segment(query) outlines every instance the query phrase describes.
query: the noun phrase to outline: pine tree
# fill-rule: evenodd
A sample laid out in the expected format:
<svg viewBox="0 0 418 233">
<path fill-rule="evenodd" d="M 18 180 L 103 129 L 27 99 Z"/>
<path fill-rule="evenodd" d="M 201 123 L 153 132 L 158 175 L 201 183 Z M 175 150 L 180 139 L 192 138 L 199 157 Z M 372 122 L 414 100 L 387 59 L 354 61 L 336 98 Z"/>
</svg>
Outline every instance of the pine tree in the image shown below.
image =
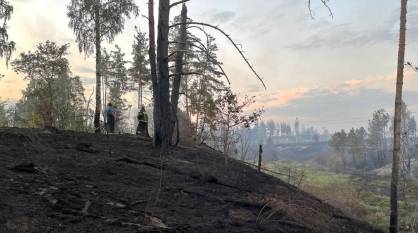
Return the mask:
<svg viewBox="0 0 418 233">
<path fill-rule="evenodd" d="M 130 18 L 131 15 L 138 16 L 138 9 L 133 0 L 120 0 L 116 1 L 112 0 L 72 0 L 68 8 L 68 16 L 70 20 L 69 26 L 74 30 L 80 51 L 88 55 L 92 54 L 95 50 L 96 54 L 96 104 L 94 122 L 95 132 L 100 134 L 101 93 L 101 43 L 104 39 L 111 43 L 117 34 L 121 33 L 124 28 L 125 18 Z"/>
<path fill-rule="evenodd" d="M 117 118 L 118 122 L 117 126 L 119 130 L 124 126 L 125 122 L 124 123 L 125 118 L 123 114 L 127 109 L 126 100 L 124 97 L 128 90 L 128 74 L 126 66 L 128 62 L 124 59 L 125 55 L 121 50 L 119 46 L 116 45 L 114 50 L 110 52 L 110 69 L 109 71 L 110 75 L 107 81 L 107 85 L 109 89 L 109 102 L 111 102 L 113 106 L 117 109 L 118 113 L 118 117 Z"/>
<path fill-rule="evenodd" d="M 145 86 L 149 85 L 151 80 L 149 64 L 149 57 L 148 53 L 149 47 L 148 39 L 146 33 L 141 32 L 137 27 L 136 32 L 134 43 L 132 47 L 133 62 L 131 67 L 129 70 L 130 81 L 137 85 L 138 89 L 137 88 L 138 94 L 138 110 L 143 104 L 143 90 Z"/>
<path fill-rule="evenodd" d="M 0 3 L 0 22 L 3 22 L 3 24 L 0 24 L 0 58 L 5 58 L 6 64 L 7 65 L 11 57 L 12 52 L 15 50 L 15 44 L 13 41 L 9 41 L 9 38 L 7 30 L 7 23 L 10 19 L 13 12 L 13 8 L 12 6 L 9 2 L 5 0 L 1 0 Z M 0 74 L 0 78 L 4 75 Z"/>
<path fill-rule="evenodd" d="M 68 59 L 66 58 L 69 45 L 58 45 L 54 42 L 46 41 L 47 42 L 38 44 L 36 52 L 31 52 L 21 53 L 19 57 L 12 62 L 12 66 L 15 72 L 25 74 L 24 79 L 29 80 L 29 84 L 23 93 L 23 98 L 19 103 L 17 107 L 18 111 L 26 123 L 22 122 L 30 127 L 54 127 L 66 129 L 75 129 L 81 124 L 83 117 L 81 113 L 84 91 L 79 77 L 71 77 Z"/>
</svg>

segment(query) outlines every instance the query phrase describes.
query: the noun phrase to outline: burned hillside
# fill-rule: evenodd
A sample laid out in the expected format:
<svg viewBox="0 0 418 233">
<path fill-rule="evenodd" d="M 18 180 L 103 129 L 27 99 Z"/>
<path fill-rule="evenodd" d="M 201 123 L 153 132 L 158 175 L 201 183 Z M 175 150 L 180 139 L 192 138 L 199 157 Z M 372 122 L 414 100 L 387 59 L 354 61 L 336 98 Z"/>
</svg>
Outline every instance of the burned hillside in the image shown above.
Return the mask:
<svg viewBox="0 0 418 233">
<path fill-rule="evenodd" d="M 351 218 L 332 206 L 275 178 L 257 171 L 237 161 L 231 161 L 225 171 L 223 156 L 219 153 L 208 148 L 189 146 L 179 146 L 168 155 L 160 156 L 159 151 L 153 148 L 151 141 L 137 137 L 121 135 L 103 135 L 58 131 L 19 129 L 0 129 L 0 207 L 0 232 L 288 232 L 351 232 L 381 232 L 366 224 Z"/>
</svg>

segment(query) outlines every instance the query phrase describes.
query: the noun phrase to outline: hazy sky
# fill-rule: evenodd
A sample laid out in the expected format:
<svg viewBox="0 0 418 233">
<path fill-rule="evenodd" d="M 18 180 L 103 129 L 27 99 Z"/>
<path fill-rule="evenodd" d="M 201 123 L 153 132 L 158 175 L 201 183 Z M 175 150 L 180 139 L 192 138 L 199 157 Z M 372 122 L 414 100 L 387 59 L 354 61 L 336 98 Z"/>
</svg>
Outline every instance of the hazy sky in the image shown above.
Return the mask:
<svg viewBox="0 0 418 233">
<path fill-rule="evenodd" d="M 218 25 L 229 33 L 238 43 L 242 44 L 247 56 L 268 85 L 266 92 L 242 61 L 229 42 L 213 31 L 221 50 L 219 54 L 232 81 L 233 88 L 242 94 L 257 95 L 258 106 L 264 106 L 266 110 L 265 119 L 293 121 L 298 116 L 304 124 L 319 127 L 328 125 L 331 130 L 356 126 L 365 126 L 373 111 L 380 108 L 393 112 L 397 50 L 399 7 L 399 1 L 387 0 L 331 0 L 334 18 L 329 17 L 328 11 L 319 4 L 319 0 L 313 0 L 314 20 L 310 18 L 306 0 L 191 0 L 189 4 L 189 13 L 194 20 Z M 33 50 L 36 44 L 48 40 L 71 44 L 70 64 L 74 75 L 80 75 L 90 91 L 94 80 L 94 60 L 79 53 L 66 17 L 66 10 L 69 0 L 10 0 L 15 9 L 10 25 L 10 38 L 18 44 L 14 58 L 22 51 Z M 6 78 L 0 81 L 0 99 L 14 101 L 19 99 L 26 83 L 1 61 L 0 73 L 6 73 Z M 405 93 L 405 101 L 413 112 L 418 112 L 418 74 L 406 68 Z M 138 25 L 146 32 L 145 18 L 140 17 L 127 22 L 124 33 L 118 36 L 115 42 L 130 56 L 130 50 L 133 40 L 134 26 Z M 406 60 L 418 63 L 418 25 L 409 24 L 408 28 Z M 418 4 L 410 0 L 408 22 L 418 22 Z M 142 14 L 146 14 L 147 6 L 145 0 L 136 0 Z M 104 46 L 112 50 L 114 45 L 110 44 Z M 172 15 L 176 15 L 180 9 L 176 9 Z"/>
</svg>

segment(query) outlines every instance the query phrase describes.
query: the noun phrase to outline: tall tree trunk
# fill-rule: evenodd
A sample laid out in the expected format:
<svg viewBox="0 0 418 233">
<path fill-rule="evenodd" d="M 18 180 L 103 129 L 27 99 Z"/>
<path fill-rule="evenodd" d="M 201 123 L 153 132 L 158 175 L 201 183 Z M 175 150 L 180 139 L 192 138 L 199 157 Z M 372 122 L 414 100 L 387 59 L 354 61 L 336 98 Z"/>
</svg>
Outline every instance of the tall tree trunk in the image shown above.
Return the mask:
<svg viewBox="0 0 418 233">
<path fill-rule="evenodd" d="M 107 84 L 106 86 L 107 80 L 107 75 L 103 75 L 103 73 L 101 79 L 103 80 L 101 81 L 102 89 L 101 88 L 102 92 L 101 94 L 102 98 L 102 109 L 106 109 L 107 99 L 107 89 L 106 91 Z M 103 110 L 102 112 L 103 118 L 105 123 L 107 123 L 107 115 Z M 102 65 L 101 67 L 103 67 Z"/>
<path fill-rule="evenodd" d="M 170 4 L 170 0 L 159 0 L 159 14 L 158 27 L 157 50 L 158 81 L 159 89 L 159 102 L 161 122 L 160 127 L 161 145 L 161 150 L 164 152 L 168 151 L 171 142 L 170 137 L 170 124 L 171 118 L 170 95 L 169 69 L 168 64 L 168 42 L 169 24 Z"/>
<path fill-rule="evenodd" d="M 195 143 L 200 143 L 199 134 L 199 125 L 200 115 L 202 108 L 201 101 L 202 103 L 202 88 L 203 84 L 201 83 L 204 81 L 200 80 L 199 81 L 199 87 L 198 94 L 199 92 L 197 99 L 196 104 L 197 102 L 196 110 L 196 114 L 195 131 L 194 129 L 195 135 Z"/>
<path fill-rule="evenodd" d="M 227 122 L 226 120 L 227 124 L 223 140 L 223 147 L 224 161 L 225 169 L 227 169 L 228 163 L 229 151 L 230 137 L 229 132 L 230 134 L 230 116 L 228 113 Z"/>
<path fill-rule="evenodd" d="M 160 111 L 159 86 L 157 73 L 156 56 L 156 51 L 155 44 L 156 46 L 155 34 L 154 11 L 154 0 L 149 0 L 148 8 L 149 28 L 149 55 L 150 61 L 151 77 L 153 93 L 153 98 L 154 106 L 153 111 L 154 133 L 154 141 L 153 139 L 154 146 L 161 146 L 161 138 L 160 127 L 161 123 Z"/>
<path fill-rule="evenodd" d="M 142 105 L 142 71 L 140 75 L 139 73 L 138 89 L 138 109 L 140 109 Z"/>
<path fill-rule="evenodd" d="M 184 87 L 185 104 L 186 113 L 189 123 L 190 127 L 192 124 L 191 119 L 191 115 L 189 103 L 189 96 L 188 83 L 188 79 L 186 75 L 185 83 L 183 89 Z"/>
<path fill-rule="evenodd" d="M 95 30 L 96 62 L 96 105 L 94 119 L 94 123 L 95 133 L 100 133 L 100 125 L 101 103 L 101 39 L 100 12 L 100 1 L 98 0 L 96 4 L 95 15 Z"/>
<path fill-rule="evenodd" d="M 402 97 L 402 91 L 404 72 L 405 47 L 406 41 L 406 26 L 407 4 L 407 0 L 401 0 L 400 28 L 399 47 L 398 55 L 397 74 L 396 93 L 395 106 L 394 129 L 393 159 L 392 173 L 391 188 L 391 200 L 390 229 L 390 233 L 398 233 L 398 185 L 399 175 L 400 153 L 401 119 Z"/>
<path fill-rule="evenodd" d="M 195 142 L 197 145 L 199 142 L 199 137 L 198 139 L 199 130 L 200 110 L 199 105 L 200 107 L 199 103 L 197 109 L 199 110 L 197 111 L 196 112 L 196 117 L 194 130 Z"/>
<path fill-rule="evenodd" d="M 187 8 L 185 4 L 183 4 L 181 15 L 181 21 L 182 25 L 180 25 L 180 40 L 178 45 L 177 50 L 175 61 L 175 72 L 172 89 L 171 98 L 172 111 L 170 129 L 170 139 L 173 139 L 174 128 L 176 124 L 177 118 L 177 114 L 179 98 L 181 80 L 183 72 L 183 68 L 184 52 L 186 50 L 187 36 Z M 179 138 L 176 139 L 179 140 Z"/>
<path fill-rule="evenodd" d="M 104 95 L 103 93 L 104 97 L 104 100 L 103 103 L 104 101 L 103 105 L 105 109 L 106 107 L 108 99 L 107 101 L 108 97 L 107 99 L 107 90 L 108 76 L 106 76 L 105 78 L 104 76 L 104 80 L 103 84 L 104 88 L 103 87 Z M 103 77 L 102 78 L 103 80 Z"/>
</svg>

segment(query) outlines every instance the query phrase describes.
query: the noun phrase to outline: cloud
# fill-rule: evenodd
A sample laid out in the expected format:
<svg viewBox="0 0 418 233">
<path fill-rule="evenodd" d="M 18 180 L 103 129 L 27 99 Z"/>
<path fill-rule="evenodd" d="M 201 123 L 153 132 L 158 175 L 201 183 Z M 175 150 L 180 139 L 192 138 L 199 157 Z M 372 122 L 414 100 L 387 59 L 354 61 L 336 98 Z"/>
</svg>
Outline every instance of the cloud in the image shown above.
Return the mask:
<svg viewBox="0 0 418 233">
<path fill-rule="evenodd" d="M 391 29 L 394 27 L 388 27 L 388 25 L 385 25 L 380 28 L 370 29 L 360 29 L 356 26 L 348 24 L 341 24 L 339 25 L 325 25 L 319 30 L 313 33 L 307 38 L 300 42 L 294 43 L 286 47 L 288 48 L 298 50 L 312 49 L 325 48 L 340 48 L 351 47 L 349 48 L 367 46 L 372 44 L 384 42 L 391 42 L 396 41 L 396 32 Z"/>
<path fill-rule="evenodd" d="M 392 11 L 390 11 L 388 16 L 382 19 L 376 24 L 367 24 L 371 22 L 364 21 L 356 22 L 355 20 L 344 23 L 337 24 L 321 21 L 314 23 L 317 29 L 307 34 L 305 38 L 286 47 L 287 48 L 298 50 L 328 48 L 355 48 L 367 46 L 379 43 L 391 42 L 396 42 L 398 38 L 399 28 L 399 9 L 397 8 Z M 418 27 L 415 23 L 418 19 L 418 4 L 411 4 L 408 8 L 408 30 L 407 37 L 409 41 L 414 41 L 418 40 Z"/>
<path fill-rule="evenodd" d="M 367 126 L 367 122 L 370 118 L 373 111 L 381 108 L 385 109 L 391 114 L 393 113 L 395 93 L 379 89 L 369 89 L 361 88 L 354 94 L 338 94 L 325 90 L 312 90 L 306 93 L 305 98 L 295 99 L 285 105 L 274 107 L 267 110 L 264 116 L 268 119 L 283 120 L 291 120 L 299 117 L 304 124 L 311 125 L 317 127 L 327 126 L 331 130 L 338 130 L 344 128 Z M 417 106 L 418 102 L 418 91 L 404 91 L 404 99 L 408 106 Z"/>
<path fill-rule="evenodd" d="M 354 79 L 343 82 L 342 84 L 335 88 L 337 91 L 348 92 L 353 93 L 362 88 L 367 89 L 381 89 L 390 92 L 394 92 L 395 88 L 397 74 L 395 70 L 393 72 L 387 75 L 376 75 L 368 76 L 363 79 Z M 403 89 L 407 91 L 418 91 L 418 74 L 414 71 L 406 67 L 404 73 L 404 84 Z"/>
<path fill-rule="evenodd" d="M 346 81 L 336 85 L 320 86 L 311 87 L 301 86 L 289 89 L 266 93 L 256 89 L 254 95 L 257 96 L 257 103 L 258 107 L 263 107 L 267 109 L 272 108 L 282 107 L 294 104 L 295 101 L 308 99 L 314 97 L 333 95 L 352 96 L 358 94 L 359 91 L 365 89 L 379 89 L 389 91 L 394 86 L 395 76 L 397 74 L 393 74 L 385 76 L 380 75 L 370 76 L 363 79 L 354 79 Z M 408 79 L 408 75 L 405 75 L 405 79 Z"/>
<path fill-rule="evenodd" d="M 304 0 L 266 0 L 264 1 L 257 2 L 257 9 L 249 8 L 249 12 L 242 13 L 236 17 L 233 23 L 234 28 L 249 35 L 252 38 L 262 37 L 270 34 L 274 35 L 276 39 L 282 36 L 276 29 L 279 28 L 282 32 L 294 25 L 301 24 L 305 20 L 310 19 L 306 7 Z M 247 0 L 248 5 L 254 5 L 254 1 Z M 290 15 L 289 12 L 293 12 Z"/>
<path fill-rule="evenodd" d="M 372 75 L 362 79 L 352 79 L 333 86 L 299 87 L 266 94 L 258 94 L 258 105 L 263 105 L 267 111 L 264 116 L 268 119 L 283 120 L 293 120 L 297 117 L 301 118 L 305 123 L 318 127 L 326 126 L 333 130 L 338 130 L 342 128 L 352 127 L 367 126 L 367 121 L 370 117 L 373 111 L 383 108 L 392 113 L 394 106 L 396 76 L 396 72 L 394 71 L 387 75 Z M 418 74 L 411 70 L 406 69 L 404 77 L 404 90 L 403 99 L 412 111 L 418 110 Z"/>
<path fill-rule="evenodd" d="M 278 107 L 285 106 L 294 101 L 300 99 L 306 98 L 306 96 L 309 92 L 311 89 L 304 87 L 299 87 L 291 89 L 274 92 L 264 93 L 265 92 L 260 92 L 256 94 L 256 98 L 257 102 L 256 101 L 257 108 L 263 107 L 267 109 L 275 107 Z"/>
<path fill-rule="evenodd" d="M 236 17 L 236 13 L 233 11 L 224 11 L 217 9 L 211 9 L 201 14 L 201 16 L 211 23 L 219 24 L 222 23 L 227 23 Z"/>
</svg>

